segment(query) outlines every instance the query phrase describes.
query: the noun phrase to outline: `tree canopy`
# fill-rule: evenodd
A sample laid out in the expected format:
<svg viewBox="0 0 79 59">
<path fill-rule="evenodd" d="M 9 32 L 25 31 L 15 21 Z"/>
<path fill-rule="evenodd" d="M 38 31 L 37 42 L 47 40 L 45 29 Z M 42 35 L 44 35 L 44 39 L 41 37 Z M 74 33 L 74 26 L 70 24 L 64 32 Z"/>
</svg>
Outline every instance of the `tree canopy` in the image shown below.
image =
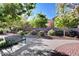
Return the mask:
<svg viewBox="0 0 79 59">
<path fill-rule="evenodd" d="M 46 16 L 40 13 L 38 14 L 31 20 L 30 21 L 30 25 L 31 23 L 32 27 L 37 28 L 43 28 L 44 27 L 45 29 L 47 21 L 48 20 Z"/>
<path fill-rule="evenodd" d="M 55 22 L 55 27 L 64 28 L 62 27 L 73 28 L 77 27 L 78 23 L 79 25 L 79 18 L 78 14 L 79 10 L 78 9 L 79 5 L 76 6 L 77 5 L 68 4 L 64 3 L 62 4 L 58 4 L 57 7 L 58 7 L 57 12 L 58 14 L 56 18 L 53 20 L 55 20 L 54 24 Z M 74 5 L 75 6 L 77 7 L 75 9 Z M 73 9 L 72 7 L 73 5 Z"/>
<path fill-rule="evenodd" d="M 36 4 L 34 3 L 4 3 L 6 4 L 3 3 L 1 4 L 0 5 L 0 25 L 1 23 L 0 27 L 4 28 L 8 27 L 6 28 L 11 27 L 19 27 L 21 23 L 22 24 L 24 23 L 21 21 L 24 21 L 22 17 L 22 15 L 24 15 L 28 17 L 30 16 L 33 9 L 35 8 Z M 25 22 L 26 22 L 26 21 L 25 20 Z"/>
<path fill-rule="evenodd" d="M 33 3 L 7 3 L 3 4 L 0 4 L 0 19 L 1 21 L 5 21 L 6 19 L 6 17 L 11 19 L 15 19 L 15 20 L 19 18 L 20 20 L 20 15 L 25 14 L 26 16 L 30 16 L 32 11 L 35 7 L 35 4 Z"/>
</svg>

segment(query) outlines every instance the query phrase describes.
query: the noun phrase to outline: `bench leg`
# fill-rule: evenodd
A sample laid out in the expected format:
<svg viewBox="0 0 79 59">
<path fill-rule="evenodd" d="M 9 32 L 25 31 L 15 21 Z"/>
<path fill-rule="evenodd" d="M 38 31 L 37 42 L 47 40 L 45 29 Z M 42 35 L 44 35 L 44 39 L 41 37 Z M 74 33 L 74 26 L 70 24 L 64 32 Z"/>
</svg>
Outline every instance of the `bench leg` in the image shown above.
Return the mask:
<svg viewBox="0 0 79 59">
<path fill-rule="evenodd" d="M 13 53 L 13 50 L 11 46 L 10 48 Z"/>
<path fill-rule="evenodd" d="M 26 38 L 25 40 L 25 45 L 26 43 Z"/>
</svg>

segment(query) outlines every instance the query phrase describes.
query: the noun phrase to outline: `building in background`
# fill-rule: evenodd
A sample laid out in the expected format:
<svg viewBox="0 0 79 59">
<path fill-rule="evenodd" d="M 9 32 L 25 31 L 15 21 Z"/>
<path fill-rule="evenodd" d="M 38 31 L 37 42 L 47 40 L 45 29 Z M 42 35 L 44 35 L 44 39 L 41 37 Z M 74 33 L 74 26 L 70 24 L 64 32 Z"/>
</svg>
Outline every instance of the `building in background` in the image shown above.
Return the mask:
<svg viewBox="0 0 79 59">
<path fill-rule="evenodd" d="M 49 28 L 53 28 L 54 27 L 54 23 L 53 20 L 48 20 L 47 27 Z"/>
</svg>

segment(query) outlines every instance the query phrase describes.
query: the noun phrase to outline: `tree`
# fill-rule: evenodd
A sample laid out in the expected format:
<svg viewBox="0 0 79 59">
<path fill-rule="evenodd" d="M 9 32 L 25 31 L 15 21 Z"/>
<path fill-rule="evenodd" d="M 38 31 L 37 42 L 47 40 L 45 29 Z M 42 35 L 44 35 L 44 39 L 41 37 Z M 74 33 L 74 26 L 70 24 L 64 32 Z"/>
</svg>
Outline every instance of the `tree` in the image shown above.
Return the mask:
<svg viewBox="0 0 79 59">
<path fill-rule="evenodd" d="M 2 25 L 0 25 L 0 27 L 11 28 L 12 26 L 12 28 L 16 27 L 14 28 L 19 27 L 23 27 L 20 25 L 24 23 L 20 21 L 23 20 L 22 17 L 22 15 L 24 15 L 28 17 L 30 16 L 33 9 L 35 8 L 36 4 L 34 3 L 7 3 L 3 4 L 4 3 L 0 4 L 0 21 Z"/>
<path fill-rule="evenodd" d="M 57 10 L 58 15 L 55 19 L 55 26 L 61 28 L 72 28 L 77 27 L 77 26 L 79 23 L 79 17 L 77 16 L 79 13 L 79 12 L 78 8 L 79 10 L 78 5 L 75 9 L 76 3 L 75 5 L 71 4 L 68 4 L 65 3 L 61 4 L 57 4 L 58 9 Z M 64 31 L 64 37 L 65 35 L 65 29 Z M 77 15 L 76 13 L 77 11 Z M 68 8 L 70 9 L 67 9 Z M 73 9 L 73 10 L 72 11 L 72 9 Z"/>
<path fill-rule="evenodd" d="M 57 14 L 60 15 L 64 13 L 65 8 L 65 4 L 63 3 L 58 3 L 57 6 Z"/>
<path fill-rule="evenodd" d="M 66 19 L 65 18 L 64 16 L 66 11 L 66 4 L 64 3 L 61 3 L 57 4 L 57 12 L 58 16 L 62 17 L 62 20 Z M 65 35 L 65 26 L 66 28 L 64 21 L 60 23 L 62 23 L 63 24 L 57 24 L 63 27 L 61 28 L 64 28 L 64 37 Z M 61 21 L 60 19 L 59 22 L 57 21 L 59 23 Z M 58 17 L 58 19 L 59 19 L 59 18 Z"/>
<path fill-rule="evenodd" d="M 71 12 L 64 15 L 64 17 L 60 17 L 60 16 L 58 16 L 55 18 L 55 22 L 54 23 L 55 23 L 55 27 L 58 27 L 58 28 L 63 28 L 64 26 L 68 28 L 76 28 L 79 23 L 79 17 L 75 17 L 75 15 L 73 14 L 73 12 Z M 65 18 L 64 18 L 65 17 Z"/>
<path fill-rule="evenodd" d="M 5 21 L 4 18 L 10 15 L 10 19 L 12 19 L 16 20 L 18 16 L 22 15 L 23 14 L 27 15 L 25 16 L 30 16 L 32 11 L 35 7 L 36 4 L 32 3 L 7 3 L 3 4 L 0 4 L 0 15 L 1 17 L 0 18 L 3 18 L 2 22 L 3 21 Z"/>
<path fill-rule="evenodd" d="M 45 15 L 44 15 L 40 13 L 41 14 L 37 14 L 31 21 L 30 19 L 30 24 L 35 28 L 45 28 L 46 26 L 47 20 L 48 20 Z"/>
<path fill-rule="evenodd" d="M 58 16 L 54 19 L 56 19 L 56 24 L 54 24 L 58 27 L 64 27 L 72 28 L 77 27 L 79 20 L 78 21 L 79 17 L 78 15 L 79 13 L 79 5 L 78 7 L 79 4 L 75 3 L 74 4 L 72 3 L 64 3 L 66 4 L 62 3 L 64 4 L 57 4 L 58 10 L 57 8 Z M 72 9 L 74 10 L 70 11 L 72 10 L 67 11 L 66 12 L 67 8 Z M 63 12 L 62 13 L 62 11 L 63 11 Z M 61 26 L 61 25 L 62 25 L 63 26 Z"/>
</svg>

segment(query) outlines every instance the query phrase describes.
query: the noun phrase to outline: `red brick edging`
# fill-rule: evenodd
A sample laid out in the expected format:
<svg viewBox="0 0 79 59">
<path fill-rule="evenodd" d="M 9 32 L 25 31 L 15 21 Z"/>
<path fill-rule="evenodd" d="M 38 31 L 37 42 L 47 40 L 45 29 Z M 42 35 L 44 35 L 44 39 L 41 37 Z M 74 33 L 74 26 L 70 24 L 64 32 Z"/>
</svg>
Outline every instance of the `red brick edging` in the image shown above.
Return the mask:
<svg viewBox="0 0 79 59">
<path fill-rule="evenodd" d="M 62 53 L 72 56 L 79 56 L 79 43 L 70 43 L 72 44 L 67 44 L 60 46 L 55 49 L 56 51 Z"/>
</svg>

